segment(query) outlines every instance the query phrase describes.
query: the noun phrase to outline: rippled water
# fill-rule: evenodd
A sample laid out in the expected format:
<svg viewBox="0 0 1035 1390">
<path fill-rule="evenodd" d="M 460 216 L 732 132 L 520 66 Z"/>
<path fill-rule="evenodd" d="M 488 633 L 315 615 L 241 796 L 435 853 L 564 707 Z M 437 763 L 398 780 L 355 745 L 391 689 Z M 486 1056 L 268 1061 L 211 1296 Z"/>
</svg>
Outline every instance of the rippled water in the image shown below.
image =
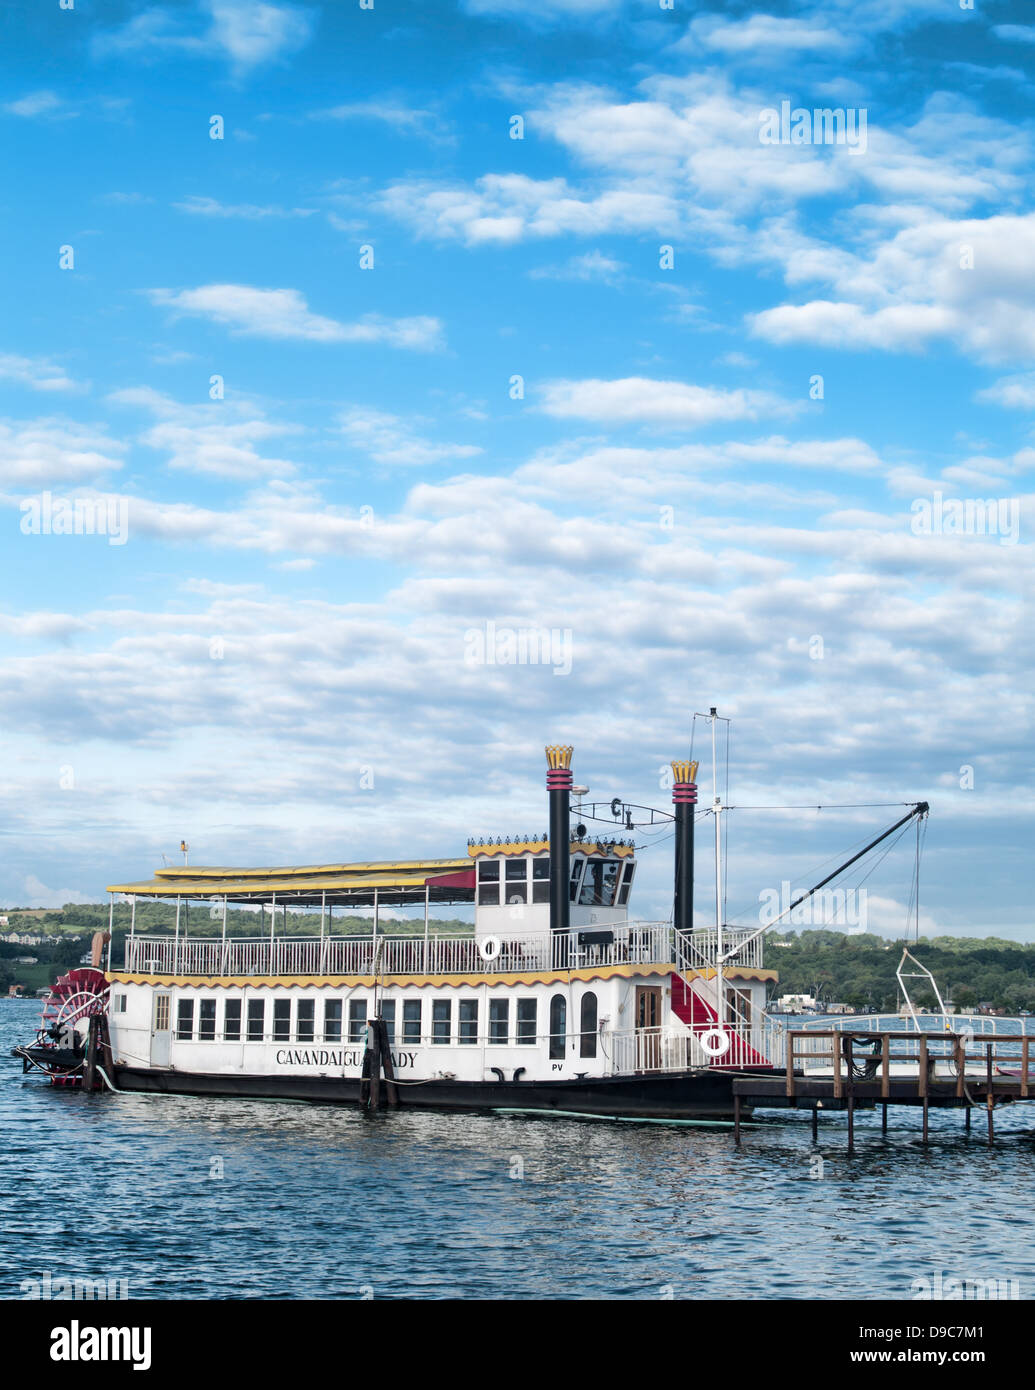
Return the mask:
<svg viewBox="0 0 1035 1390">
<path fill-rule="evenodd" d="M 1035 1173 L 1035 1105 L 997 1111 L 997 1146 L 989 1151 L 980 1110 L 967 1137 L 961 1112 L 932 1112 L 929 1148 L 919 1144 L 919 1112 L 892 1108 L 886 1141 L 876 1115 L 857 1116 L 855 1156 L 845 1156 L 845 1119 L 828 1117 L 813 1150 L 808 1116 L 771 1112 L 746 1131 L 738 1153 L 727 1129 L 482 1115 L 383 1113 L 283 1102 L 65 1093 L 23 1073 L 8 1049 L 32 1036 L 40 1007 L 34 1001 L 0 1001 L 0 1297 L 18 1298 L 21 1280 L 51 1276 L 129 1280 L 130 1297 L 237 1298 L 450 1297 L 478 1298 L 910 1298 L 913 1278 L 1017 1279 L 1021 1299 L 1035 1296 L 1035 1257 L 1028 1209 Z M 809 1177 L 817 1153 L 824 1157 L 824 1177 Z"/>
</svg>

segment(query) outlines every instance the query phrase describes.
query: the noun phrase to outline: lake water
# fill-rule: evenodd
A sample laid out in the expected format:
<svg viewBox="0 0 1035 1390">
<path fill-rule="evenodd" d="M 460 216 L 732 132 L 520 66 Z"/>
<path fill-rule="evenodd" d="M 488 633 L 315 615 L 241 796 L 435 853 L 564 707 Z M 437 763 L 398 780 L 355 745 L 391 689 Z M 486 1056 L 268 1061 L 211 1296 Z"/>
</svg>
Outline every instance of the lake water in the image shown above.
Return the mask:
<svg viewBox="0 0 1035 1390">
<path fill-rule="evenodd" d="M 1035 1244 L 1028 1212 L 1035 1175 L 1035 1105 L 1007 1107 L 996 1114 L 997 1147 L 988 1150 L 981 1110 L 968 1137 L 961 1112 L 931 1112 L 931 1145 L 919 1144 L 920 1111 L 892 1109 L 886 1140 L 876 1114 L 857 1115 L 855 1156 L 846 1156 L 844 1117 L 821 1121 L 819 1147 L 812 1148 L 809 1115 L 772 1112 L 747 1129 L 739 1153 L 728 1129 L 485 1115 L 382 1113 L 292 1103 L 63 1092 L 22 1071 L 9 1048 L 34 1036 L 38 1002 L 1 1000 L 0 1005 L 0 1297 L 19 1298 L 21 1281 L 51 1277 L 127 1280 L 130 1298 L 677 1298 L 910 1299 L 913 1279 L 1016 1280 L 1020 1298 L 1035 1296 Z"/>
</svg>

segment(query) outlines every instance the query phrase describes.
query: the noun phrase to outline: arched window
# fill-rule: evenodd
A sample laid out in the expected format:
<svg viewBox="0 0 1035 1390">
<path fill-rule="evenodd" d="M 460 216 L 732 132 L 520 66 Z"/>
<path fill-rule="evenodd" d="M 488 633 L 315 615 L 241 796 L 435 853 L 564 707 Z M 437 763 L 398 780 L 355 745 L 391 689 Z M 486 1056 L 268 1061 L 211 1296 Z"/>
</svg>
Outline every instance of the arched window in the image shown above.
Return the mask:
<svg viewBox="0 0 1035 1390">
<path fill-rule="evenodd" d="M 557 994 L 551 999 L 550 1010 L 550 1028 L 549 1055 L 550 1059 L 563 1059 L 565 1055 L 566 1013 L 566 1000 L 563 995 Z"/>
<path fill-rule="evenodd" d="M 580 1038 L 580 1056 L 584 1058 L 595 1058 L 597 1053 L 597 1039 L 598 1017 L 597 996 L 592 992 L 587 992 L 582 997 L 581 1005 Z"/>
</svg>

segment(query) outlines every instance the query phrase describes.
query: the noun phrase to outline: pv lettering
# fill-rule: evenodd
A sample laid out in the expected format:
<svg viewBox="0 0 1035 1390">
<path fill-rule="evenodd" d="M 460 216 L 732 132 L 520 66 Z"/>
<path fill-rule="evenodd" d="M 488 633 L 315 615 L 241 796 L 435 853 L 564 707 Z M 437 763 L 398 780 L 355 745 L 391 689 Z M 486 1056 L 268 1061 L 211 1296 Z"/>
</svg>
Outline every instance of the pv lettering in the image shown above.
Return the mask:
<svg viewBox="0 0 1035 1390">
<path fill-rule="evenodd" d="M 78 1320 L 73 1320 L 69 1327 L 60 1327 L 52 1329 L 50 1357 L 55 1361 L 131 1361 L 135 1370 L 149 1370 L 151 1366 L 151 1328 L 81 1326 Z"/>
</svg>

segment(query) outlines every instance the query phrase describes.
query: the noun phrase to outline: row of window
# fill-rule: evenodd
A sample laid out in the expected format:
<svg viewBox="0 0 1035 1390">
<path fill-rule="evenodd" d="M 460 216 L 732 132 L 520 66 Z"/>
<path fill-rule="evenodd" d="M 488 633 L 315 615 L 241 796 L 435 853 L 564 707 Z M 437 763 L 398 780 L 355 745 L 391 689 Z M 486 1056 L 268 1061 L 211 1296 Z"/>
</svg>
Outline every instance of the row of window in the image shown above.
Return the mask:
<svg viewBox="0 0 1035 1390">
<path fill-rule="evenodd" d="M 528 903 L 548 903 L 550 898 L 549 857 L 523 857 L 511 858 L 478 858 L 478 905 L 492 906 Z M 571 864 L 570 902 L 583 906 L 620 906 L 627 904 L 635 867 L 634 863 L 615 860 L 588 859 L 575 855 Z"/>
<path fill-rule="evenodd" d="M 347 1017 L 343 1016 L 343 1001 L 257 997 L 228 999 L 179 997 L 176 1008 L 175 1037 L 182 1041 L 266 1041 L 301 1042 L 364 1043 L 368 1018 L 368 1000 L 349 999 Z M 479 1042 L 479 999 L 431 1000 L 430 1041 L 433 1045 L 473 1045 Z M 380 1008 L 392 1046 L 399 1040 L 402 1045 L 420 1045 L 423 1038 L 423 1000 L 401 1000 L 401 1017 L 396 999 L 383 999 Z M 538 999 L 521 997 L 515 1001 L 513 1042 L 518 1045 L 535 1045 L 538 1035 Z M 487 1043 L 494 1045 L 511 1044 L 511 999 L 489 1000 Z M 580 1011 L 580 1056 L 596 1057 L 597 997 L 589 991 L 582 996 Z M 564 1058 L 567 1032 L 567 999 L 558 993 L 550 1001 L 550 1058 Z M 154 1027 L 159 1032 L 169 1027 L 169 995 L 155 996 Z M 267 1020 L 268 1003 L 272 1003 L 272 1020 Z M 322 1004 L 321 1017 L 317 1019 L 317 1002 Z M 457 1004 L 455 1037 L 453 1004 Z M 218 1005 L 222 1003 L 221 1018 L 217 1016 Z"/>
</svg>

